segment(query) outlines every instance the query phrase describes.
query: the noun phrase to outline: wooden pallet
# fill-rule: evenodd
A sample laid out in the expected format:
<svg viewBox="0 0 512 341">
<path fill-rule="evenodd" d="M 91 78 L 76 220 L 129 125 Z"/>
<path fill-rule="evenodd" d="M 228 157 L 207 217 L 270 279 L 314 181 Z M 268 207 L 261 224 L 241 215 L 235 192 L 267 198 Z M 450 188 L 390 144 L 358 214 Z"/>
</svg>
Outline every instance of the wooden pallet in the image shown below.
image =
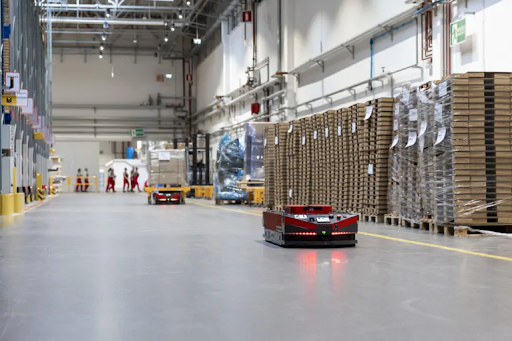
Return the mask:
<svg viewBox="0 0 512 341">
<path fill-rule="evenodd" d="M 388 225 L 397 226 L 398 226 L 400 222 L 400 218 L 396 215 L 392 214 L 388 214 L 384 215 L 384 223 Z"/>
<path fill-rule="evenodd" d="M 417 228 L 419 229 L 420 228 L 420 224 L 418 223 L 405 218 L 400 218 L 400 226 L 404 227 Z"/>
<path fill-rule="evenodd" d="M 384 221 L 384 216 L 382 215 L 368 215 L 364 214 L 363 216 L 362 214 L 362 219 L 361 221 L 373 223 L 383 223 Z"/>
</svg>

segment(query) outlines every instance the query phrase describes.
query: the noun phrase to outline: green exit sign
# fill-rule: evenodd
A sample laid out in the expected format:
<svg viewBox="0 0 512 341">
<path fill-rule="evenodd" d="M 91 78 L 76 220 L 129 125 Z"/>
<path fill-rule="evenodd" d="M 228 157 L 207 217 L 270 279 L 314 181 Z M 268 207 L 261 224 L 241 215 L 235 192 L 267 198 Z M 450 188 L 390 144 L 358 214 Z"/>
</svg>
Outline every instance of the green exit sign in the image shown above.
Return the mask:
<svg viewBox="0 0 512 341">
<path fill-rule="evenodd" d="M 454 22 L 450 24 L 450 46 L 452 47 L 460 44 L 466 41 L 466 20 L 465 18 Z"/>
<path fill-rule="evenodd" d="M 131 132 L 131 136 L 134 137 L 144 137 L 144 130 L 142 128 L 138 128 L 136 129 L 132 129 Z"/>
</svg>

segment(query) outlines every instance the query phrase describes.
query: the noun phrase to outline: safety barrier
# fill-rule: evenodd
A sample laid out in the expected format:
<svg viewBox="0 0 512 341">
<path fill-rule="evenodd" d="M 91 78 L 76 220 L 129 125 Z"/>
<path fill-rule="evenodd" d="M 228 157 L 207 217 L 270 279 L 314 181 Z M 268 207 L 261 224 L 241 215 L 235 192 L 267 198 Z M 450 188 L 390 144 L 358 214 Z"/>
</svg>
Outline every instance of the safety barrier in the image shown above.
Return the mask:
<svg viewBox="0 0 512 341">
<path fill-rule="evenodd" d="M 245 189 L 249 194 L 249 201 L 248 199 L 249 204 L 256 205 L 263 205 L 264 203 L 264 187 L 248 187 Z"/>
<path fill-rule="evenodd" d="M 37 199 L 38 201 L 42 201 L 46 199 L 47 195 L 47 193 L 46 189 L 42 188 L 39 188 L 37 191 Z"/>
<path fill-rule="evenodd" d="M 85 188 L 85 186 L 95 186 L 95 192 L 99 192 L 98 180 L 96 176 L 92 176 L 88 177 L 67 177 L 67 182 L 68 192 L 72 192 L 74 188 L 76 191 L 76 186 L 80 186 L 81 188 Z M 74 183 L 70 182 L 73 178 L 76 182 Z M 88 179 L 92 179 L 92 181 L 88 181 L 88 183 L 85 182 L 85 180 L 90 180 Z M 79 183 L 77 179 L 83 180 L 83 181 Z"/>
<path fill-rule="evenodd" d="M 198 198 L 212 199 L 213 197 L 213 186 L 192 186 L 193 190 L 194 188 L 195 197 Z"/>
</svg>

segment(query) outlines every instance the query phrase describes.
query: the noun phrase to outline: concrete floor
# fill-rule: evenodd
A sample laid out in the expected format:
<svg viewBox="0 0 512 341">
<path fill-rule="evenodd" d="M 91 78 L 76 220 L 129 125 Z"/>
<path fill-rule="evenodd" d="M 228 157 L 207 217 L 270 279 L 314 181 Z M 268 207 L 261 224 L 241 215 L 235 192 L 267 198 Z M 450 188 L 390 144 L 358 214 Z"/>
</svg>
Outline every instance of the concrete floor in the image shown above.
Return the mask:
<svg viewBox="0 0 512 341">
<path fill-rule="evenodd" d="M 512 333 L 512 262 L 369 235 L 360 235 L 358 247 L 342 249 L 282 249 L 262 241 L 260 210 L 236 206 L 225 206 L 221 209 L 201 206 L 212 202 L 190 200 L 186 206 L 148 206 L 144 196 L 137 194 L 88 194 L 62 195 L 13 221 L 4 220 L 0 233 L 0 341 L 159 340 L 476 340 L 510 340 Z M 497 237 L 452 238 L 409 229 L 372 224 L 360 224 L 360 229 L 365 232 L 496 255 L 512 257 L 512 239 Z"/>
</svg>

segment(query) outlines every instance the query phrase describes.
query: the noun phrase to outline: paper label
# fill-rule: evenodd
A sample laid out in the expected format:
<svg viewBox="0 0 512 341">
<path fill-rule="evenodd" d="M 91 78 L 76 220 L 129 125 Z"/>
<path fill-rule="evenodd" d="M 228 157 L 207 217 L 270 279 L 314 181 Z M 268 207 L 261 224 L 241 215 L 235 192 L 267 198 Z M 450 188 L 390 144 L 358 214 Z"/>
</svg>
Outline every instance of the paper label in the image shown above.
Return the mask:
<svg viewBox="0 0 512 341">
<path fill-rule="evenodd" d="M 438 132 L 436 141 L 434 145 L 437 145 L 443 141 L 446 135 L 446 127 L 441 127 Z"/>
<path fill-rule="evenodd" d="M 417 109 L 410 109 L 409 112 L 409 121 L 417 121 L 418 119 Z"/>
<path fill-rule="evenodd" d="M 306 137 L 304 136 L 302 136 L 302 145 L 305 145 L 306 139 Z"/>
<path fill-rule="evenodd" d="M 366 120 L 370 118 L 372 114 L 373 110 L 373 106 L 366 106 L 366 112 L 364 120 Z"/>
<path fill-rule="evenodd" d="M 390 149 L 394 147 L 398 144 L 399 140 L 399 135 L 396 135 L 393 140 L 392 145 L 391 144 Z"/>
<path fill-rule="evenodd" d="M 393 120 L 393 131 L 398 131 L 398 120 Z"/>
<path fill-rule="evenodd" d="M 443 106 L 444 105 L 437 103 L 439 104 L 435 104 L 435 120 L 438 122 L 442 122 Z"/>
<path fill-rule="evenodd" d="M 289 189 L 289 197 L 292 198 L 293 189 Z"/>
<path fill-rule="evenodd" d="M 439 97 L 442 97 L 446 95 L 447 93 L 447 82 L 445 81 L 439 84 Z"/>
<path fill-rule="evenodd" d="M 402 102 L 407 105 L 409 102 L 410 95 L 410 91 L 408 89 L 404 88 L 403 90 L 402 97 Z"/>
<path fill-rule="evenodd" d="M 369 164 L 368 167 L 368 174 L 374 174 L 374 166 L 373 164 Z"/>
<path fill-rule="evenodd" d="M 408 141 L 406 147 L 410 147 L 414 145 L 416 143 L 417 137 L 417 133 L 415 132 L 409 132 L 408 137 Z"/>
<path fill-rule="evenodd" d="M 293 130 L 293 124 L 291 124 L 289 128 L 288 133 L 291 133 Z"/>
<path fill-rule="evenodd" d="M 338 136 L 341 136 L 342 129 L 341 126 L 338 126 Z"/>
<path fill-rule="evenodd" d="M 267 146 L 267 140 L 265 137 L 264 142 L 264 146 Z"/>
<path fill-rule="evenodd" d="M 276 135 L 275 140 L 275 145 L 278 145 L 279 141 L 279 139 Z"/>
<path fill-rule="evenodd" d="M 425 134 L 427 127 L 427 123 L 426 121 L 422 121 L 420 124 L 420 127 L 419 136 L 423 136 Z"/>
<path fill-rule="evenodd" d="M 356 133 L 356 124 L 354 121 L 352 124 L 352 133 Z"/>
<path fill-rule="evenodd" d="M 399 107 L 400 107 L 399 103 L 396 103 L 395 105 L 394 116 L 397 117 L 399 116 Z"/>
<path fill-rule="evenodd" d="M 160 151 L 162 152 L 158 152 L 158 160 L 164 161 L 168 161 L 171 160 L 171 154 L 170 152 Z"/>
<path fill-rule="evenodd" d="M 313 140 L 317 140 L 316 139 L 318 136 L 318 134 L 316 130 L 313 132 Z"/>
<path fill-rule="evenodd" d="M 422 153 L 424 148 L 425 142 L 425 137 L 423 136 L 419 136 L 418 141 L 420 149 L 420 153 Z"/>
</svg>

